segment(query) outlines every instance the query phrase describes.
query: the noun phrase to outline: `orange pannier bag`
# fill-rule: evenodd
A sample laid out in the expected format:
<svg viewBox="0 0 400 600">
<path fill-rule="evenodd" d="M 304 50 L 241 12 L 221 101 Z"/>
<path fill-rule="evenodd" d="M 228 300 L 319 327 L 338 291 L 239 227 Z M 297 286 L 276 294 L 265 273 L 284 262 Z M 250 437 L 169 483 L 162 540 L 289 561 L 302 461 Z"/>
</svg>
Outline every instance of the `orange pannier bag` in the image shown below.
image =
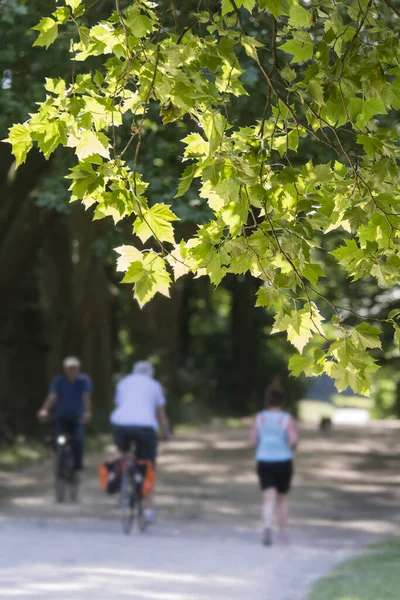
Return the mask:
<svg viewBox="0 0 400 600">
<path fill-rule="evenodd" d="M 121 485 L 121 481 L 122 463 L 121 459 L 112 460 L 104 461 L 99 465 L 98 472 L 98 477 L 99 487 L 102 492 L 109 494 L 114 494 L 119 492 Z"/>
<path fill-rule="evenodd" d="M 156 473 L 154 465 L 152 461 L 142 460 L 137 460 L 137 465 L 146 465 L 146 471 L 142 487 L 142 496 L 144 497 L 148 495 L 153 489 L 155 484 L 156 477 Z"/>
</svg>

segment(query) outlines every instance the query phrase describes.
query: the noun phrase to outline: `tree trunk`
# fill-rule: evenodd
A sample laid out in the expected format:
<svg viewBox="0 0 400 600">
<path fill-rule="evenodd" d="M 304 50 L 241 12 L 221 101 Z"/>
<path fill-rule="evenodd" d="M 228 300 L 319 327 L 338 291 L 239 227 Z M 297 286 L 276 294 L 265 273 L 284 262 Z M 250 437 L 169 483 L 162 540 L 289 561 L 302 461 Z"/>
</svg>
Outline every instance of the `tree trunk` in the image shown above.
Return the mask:
<svg viewBox="0 0 400 600">
<path fill-rule="evenodd" d="M 135 355 L 140 359 L 152 358 L 156 365 L 157 375 L 165 387 L 169 401 L 169 411 L 175 421 L 178 417 L 180 393 L 178 372 L 180 363 L 179 350 L 180 315 L 183 287 L 182 281 L 171 287 L 171 298 L 158 295 L 147 305 L 142 309 L 132 300 L 130 321 L 131 325 L 131 338 L 135 351 Z"/>
<path fill-rule="evenodd" d="M 256 376 L 259 348 L 257 333 L 255 329 L 254 310 L 255 299 L 254 294 L 254 285 L 250 277 L 235 277 L 231 282 L 232 298 L 232 311 L 231 315 L 232 339 L 232 392 L 231 397 L 232 401 L 231 408 L 234 414 L 243 414 L 251 404 L 250 400 L 255 393 L 254 384 Z"/>
</svg>

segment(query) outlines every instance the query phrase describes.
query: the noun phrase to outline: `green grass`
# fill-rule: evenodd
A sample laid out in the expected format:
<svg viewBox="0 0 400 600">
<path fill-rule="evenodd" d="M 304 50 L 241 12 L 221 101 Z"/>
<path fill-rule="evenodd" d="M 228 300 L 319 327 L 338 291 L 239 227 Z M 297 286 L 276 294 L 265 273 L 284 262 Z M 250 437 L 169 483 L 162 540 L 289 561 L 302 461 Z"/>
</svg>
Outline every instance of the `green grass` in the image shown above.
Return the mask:
<svg viewBox="0 0 400 600">
<path fill-rule="evenodd" d="M 302 422 L 316 424 L 320 422 L 321 418 L 332 418 L 335 407 L 330 403 L 311 400 L 301 400 L 298 405 L 298 412 L 299 418 Z"/>
<path fill-rule="evenodd" d="M 358 408 L 370 410 L 372 409 L 374 404 L 372 398 L 359 396 L 344 396 L 337 394 L 332 397 L 332 400 L 336 407 L 341 407 Z"/>
<path fill-rule="evenodd" d="M 24 467 L 37 462 L 51 457 L 51 448 L 42 441 L 22 437 L 5 448 L 0 449 L 0 469 L 6 470 L 13 470 Z M 98 452 L 103 450 L 105 445 L 101 438 L 97 436 L 91 436 L 87 435 L 85 443 L 86 452 Z"/>
<path fill-rule="evenodd" d="M 0 468 L 6 470 L 10 470 L 28 465 L 36 462 L 46 457 L 48 453 L 48 450 L 43 443 L 32 441 L 23 440 L 21 439 L 3 449 L 0 450 Z"/>
<path fill-rule="evenodd" d="M 370 547 L 368 551 L 360 557 L 344 563 L 340 565 L 327 576 L 317 582 L 312 590 L 309 600 L 400 600 L 400 538 L 394 538 L 384 542 Z"/>
</svg>

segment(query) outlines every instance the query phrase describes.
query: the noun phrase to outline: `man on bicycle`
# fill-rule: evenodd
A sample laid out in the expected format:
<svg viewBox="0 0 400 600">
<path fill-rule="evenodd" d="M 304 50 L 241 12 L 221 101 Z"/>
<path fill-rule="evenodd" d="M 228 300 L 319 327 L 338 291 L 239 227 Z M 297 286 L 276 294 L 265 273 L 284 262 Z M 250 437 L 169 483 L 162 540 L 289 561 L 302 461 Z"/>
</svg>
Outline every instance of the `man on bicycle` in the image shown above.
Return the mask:
<svg viewBox="0 0 400 600">
<path fill-rule="evenodd" d="M 90 379 L 87 375 L 80 373 L 81 365 L 79 358 L 70 356 L 63 361 L 64 373 L 55 377 L 50 387 L 49 393 L 38 415 L 40 419 L 47 419 L 50 410 L 54 408 L 55 424 L 55 433 L 57 437 L 67 433 L 73 436 L 74 447 L 74 465 L 76 473 L 83 469 L 84 439 L 84 425 L 91 420 L 91 399 L 92 385 Z"/>
<path fill-rule="evenodd" d="M 169 425 L 165 407 L 166 401 L 160 383 L 154 379 L 154 369 L 151 363 L 143 360 L 133 365 L 133 373 L 121 379 L 117 385 L 115 400 L 116 407 L 112 414 L 110 419 L 114 429 L 114 441 L 121 453 L 127 453 L 132 442 L 136 442 L 136 453 L 139 461 L 147 461 L 155 463 L 157 451 L 157 435 L 160 428 L 162 438 L 166 439 L 169 434 Z M 144 498 L 145 517 L 150 523 L 154 518 L 153 499 L 151 493 Z"/>
</svg>

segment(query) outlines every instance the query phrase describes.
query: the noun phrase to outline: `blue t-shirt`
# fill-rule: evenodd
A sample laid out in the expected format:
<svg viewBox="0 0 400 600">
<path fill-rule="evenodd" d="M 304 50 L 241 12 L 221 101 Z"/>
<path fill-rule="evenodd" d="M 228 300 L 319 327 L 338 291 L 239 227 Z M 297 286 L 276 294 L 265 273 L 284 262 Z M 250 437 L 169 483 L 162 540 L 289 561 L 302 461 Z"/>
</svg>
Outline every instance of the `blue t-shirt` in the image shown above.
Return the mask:
<svg viewBox="0 0 400 600">
<path fill-rule="evenodd" d="M 90 378 L 84 374 L 79 374 L 74 382 L 71 382 L 63 375 L 56 376 L 53 381 L 50 388 L 50 392 L 55 393 L 57 397 L 55 404 L 55 413 L 56 417 L 68 417 L 72 418 L 77 417 L 81 417 L 84 413 L 84 402 L 83 395 L 86 393 L 91 393 L 92 389 Z"/>
</svg>

